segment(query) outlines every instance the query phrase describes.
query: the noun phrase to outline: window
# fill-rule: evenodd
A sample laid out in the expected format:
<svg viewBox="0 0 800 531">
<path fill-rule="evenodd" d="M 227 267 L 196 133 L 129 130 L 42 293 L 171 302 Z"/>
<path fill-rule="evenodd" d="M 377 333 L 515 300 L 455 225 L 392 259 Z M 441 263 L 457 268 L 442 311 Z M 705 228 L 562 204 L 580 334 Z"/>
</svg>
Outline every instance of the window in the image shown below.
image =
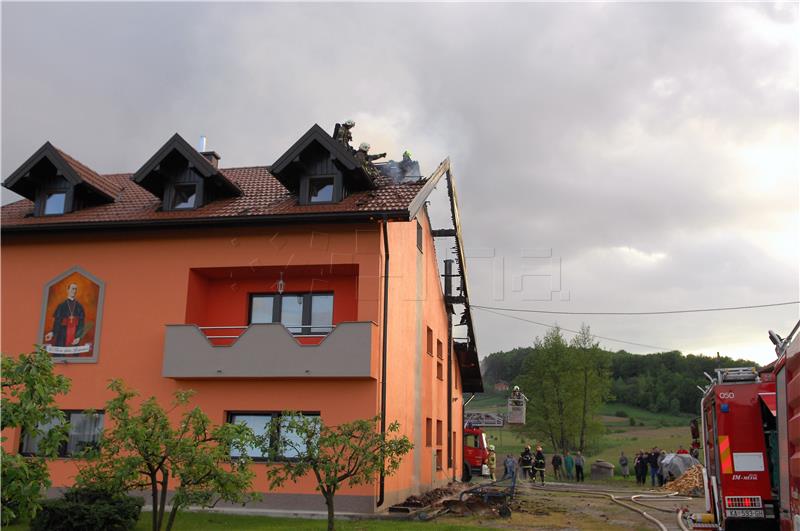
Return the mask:
<svg viewBox="0 0 800 531">
<path fill-rule="evenodd" d="M 437 449 L 435 453 L 436 465 L 436 469 L 437 471 L 441 471 L 443 469 L 442 465 L 443 459 L 443 453 L 442 449 Z"/>
<path fill-rule="evenodd" d="M 36 193 L 34 211 L 35 215 L 40 216 L 61 215 L 71 211 L 74 204 L 74 194 L 73 187 L 65 178 L 56 176 L 47 179 L 39 185 Z"/>
<path fill-rule="evenodd" d="M 56 215 L 65 213 L 66 201 L 66 192 L 53 192 L 48 194 L 47 192 L 44 207 L 44 215 Z"/>
<path fill-rule="evenodd" d="M 290 418 L 278 413 L 229 413 L 228 422 L 236 424 L 243 423 L 252 429 L 256 436 L 263 438 L 265 445 L 274 451 L 278 451 L 278 441 L 282 439 L 285 445 L 281 452 L 276 458 L 280 460 L 290 460 L 295 458 L 307 448 L 302 436 L 289 430 L 288 425 Z M 247 455 L 255 461 L 269 461 L 270 457 L 260 447 L 250 446 L 247 450 Z M 231 449 L 231 457 L 241 457 L 242 453 L 235 449 Z M 303 413 L 303 417 L 319 417 L 318 413 Z"/>
<path fill-rule="evenodd" d="M 437 379 L 443 381 L 443 363 L 438 361 L 437 362 Z"/>
<path fill-rule="evenodd" d="M 428 355 L 432 356 L 433 354 L 433 332 L 431 328 L 427 326 L 427 349 L 426 351 Z"/>
<path fill-rule="evenodd" d="M 250 298 L 250 324 L 267 323 L 281 323 L 294 335 L 310 335 L 326 334 L 333 329 L 333 303 L 334 295 L 330 293 L 314 293 L 310 294 L 252 294 Z"/>
<path fill-rule="evenodd" d="M 418 250 L 421 252 L 423 251 L 423 233 L 421 224 L 417 220 L 416 231 L 416 237 Z"/>
<path fill-rule="evenodd" d="M 441 340 L 437 340 L 437 356 L 439 359 L 443 359 L 443 344 Z"/>
<path fill-rule="evenodd" d="M 425 431 L 426 447 L 431 447 L 432 445 L 432 419 L 430 418 L 426 418 L 426 427 Z"/>
<path fill-rule="evenodd" d="M 271 295 L 255 295 L 251 297 L 250 322 L 251 324 L 262 323 L 273 323 L 274 301 L 275 297 Z"/>
<path fill-rule="evenodd" d="M 77 456 L 85 450 L 97 446 L 102 432 L 104 413 L 100 412 L 90 412 L 64 411 L 65 419 L 69 424 L 68 437 L 67 441 L 58 448 L 58 457 L 68 457 Z M 20 451 L 24 455 L 36 455 L 43 437 L 23 434 Z M 59 421 L 55 420 L 39 426 L 39 430 L 44 434 L 58 425 Z"/>
<path fill-rule="evenodd" d="M 176 184 L 174 188 L 171 210 L 188 209 L 196 208 L 197 186 L 194 184 Z"/>
<path fill-rule="evenodd" d="M 236 424 L 243 423 L 250 428 L 256 437 L 266 437 L 269 433 L 272 419 L 272 415 L 268 414 L 230 414 L 228 420 L 229 423 Z M 248 446 L 245 453 L 254 460 L 267 460 L 268 456 L 264 455 L 260 448 L 253 446 Z M 243 452 L 231 447 L 230 457 L 241 457 Z"/>
<path fill-rule="evenodd" d="M 443 442 L 443 423 L 441 420 L 437 420 L 436 423 L 436 445 L 438 446 L 442 446 Z"/>
<path fill-rule="evenodd" d="M 309 203 L 321 203 L 334 201 L 334 179 L 332 178 L 318 178 L 310 179 L 309 184 Z"/>
</svg>

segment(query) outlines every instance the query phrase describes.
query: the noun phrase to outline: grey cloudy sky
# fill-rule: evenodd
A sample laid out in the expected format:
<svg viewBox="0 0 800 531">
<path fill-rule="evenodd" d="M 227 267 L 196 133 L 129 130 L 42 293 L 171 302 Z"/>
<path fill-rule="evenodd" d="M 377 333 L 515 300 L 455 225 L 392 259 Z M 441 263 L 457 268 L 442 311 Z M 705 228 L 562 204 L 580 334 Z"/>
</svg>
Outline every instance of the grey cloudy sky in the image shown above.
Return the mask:
<svg viewBox="0 0 800 531">
<path fill-rule="evenodd" d="M 798 299 L 800 251 L 798 155 L 798 5 L 794 4 L 412 4 L 2 3 L 2 174 L 4 178 L 47 139 L 100 172 L 135 171 L 175 130 L 192 141 L 204 133 L 226 167 L 270 163 L 315 121 L 330 131 L 334 122 L 354 118 L 356 139 L 396 154 L 409 147 L 429 172 L 445 156 L 451 156 L 459 188 L 474 304 L 574 311 L 630 311 L 769 303 Z M 585 320 L 596 334 L 684 352 L 741 356 L 764 362 L 774 358 L 765 335 L 769 327 L 786 333 L 798 316 L 797 306 L 753 311 L 645 317 L 579 317 L 518 314 L 522 318 L 576 328 Z M 481 354 L 531 343 L 544 327 L 475 310 Z M 605 347 L 643 353 L 657 350 L 602 340 Z M 434 219 L 443 211 L 442 189 L 433 200 Z"/>
</svg>

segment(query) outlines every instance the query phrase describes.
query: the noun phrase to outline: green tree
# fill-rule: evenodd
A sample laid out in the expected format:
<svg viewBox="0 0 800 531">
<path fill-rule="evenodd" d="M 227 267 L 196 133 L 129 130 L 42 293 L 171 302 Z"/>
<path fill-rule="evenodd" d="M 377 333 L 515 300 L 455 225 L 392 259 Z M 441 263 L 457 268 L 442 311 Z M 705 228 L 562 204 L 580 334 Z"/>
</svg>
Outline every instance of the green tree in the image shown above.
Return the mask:
<svg viewBox="0 0 800 531">
<path fill-rule="evenodd" d="M 589 438 L 597 435 L 602 426 L 595 420 L 600 407 L 611 395 L 611 385 L 612 381 L 609 369 L 610 359 L 606 351 L 602 350 L 592 334 L 588 325 L 582 324 L 578 334 L 571 341 L 571 353 L 575 358 L 576 369 L 575 374 L 581 385 L 580 402 L 580 422 L 578 442 L 578 450 L 585 451 Z"/>
<path fill-rule="evenodd" d="M 574 373 L 576 369 L 575 359 L 559 328 L 555 327 L 547 332 L 543 339 L 535 339 L 534 348 L 523 364 L 522 373 L 516 381 L 529 399 L 527 407 L 526 424 L 534 433 L 550 441 L 554 449 L 563 450 L 573 448 L 576 436 L 579 431 L 580 409 L 580 389 Z"/>
<path fill-rule="evenodd" d="M 256 497 L 250 492 L 254 475 L 250 468 L 249 458 L 231 458 L 231 449 L 244 456 L 255 440 L 251 430 L 245 426 L 226 423 L 214 427 L 206 414 L 197 407 L 186 410 L 193 391 L 177 391 L 171 408 L 167 411 L 152 397 L 142 402 L 136 412 L 130 403 L 138 394 L 129 389 L 119 380 L 113 380 L 108 387 L 117 395 L 106 403 L 105 414 L 113 426 L 102 435 L 98 451 L 80 470 L 77 480 L 79 486 L 96 487 L 113 492 L 124 492 L 130 490 L 144 490 L 150 492 L 152 504 L 152 530 L 157 531 L 163 529 L 167 495 L 172 480 L 174 489 L 166 530 L 171 530 L 179 511 L 189 505 L 213 506 L 221 500 L 244 503 Z M 177 409 L 184 409 L 177 427 L 173 427 L 169 419 Z"/>
<path fill-rule="evenodd" d="M 268 469 L 267 474 L 271 490 L 281 486 L 287 481 L 296 481 L 310 472 L 314 474 L 318 489 L 324 497 L 328 515 L 328 530 L 334 530 L 334 498 L 337 490 L 347 485 L 353 486 L 372 483 L 379 474 L 390 475 L 398 468 L 403 458 L 414 446 L 405 435 L 399 437 L 399 423 L 394 421 L 382 435 L 377 428 L 380 416 L 365 420 L 357 420 L 335 426 L 326 426 L 318 416 L 305 416 L 292 412 L 285 412 L 279 422 L 274 422 L 268 436 L 262 437 L 261 446 L 264 453 L 271 456 L 276 463 Z M 276 461 L 288 453 L 293 457 L 289 460 Z"/>
<path fill-rule="evenodd" d="M 68 393 L 70 382 L 65 376 L 54 374 L 51 356 L 42 348 L 29 354 L 23 354 L 16 358 L 2 356 L 2 430 L 21 428 L 23 434 L 39 439 L 37 456 L 27 457 L 2 451 L 2 524 L 6 525 L 19 518 L 31 519 L 40 508 L 42 493 L 51 484 L 46 460 L 55 456 L 60 445 L 66 440 L 67 426 L 63 414 L 55 404 L 55 395 Z M 43 431 L 42 426 L 54 426 L 49 431 Z"/>
</svg>

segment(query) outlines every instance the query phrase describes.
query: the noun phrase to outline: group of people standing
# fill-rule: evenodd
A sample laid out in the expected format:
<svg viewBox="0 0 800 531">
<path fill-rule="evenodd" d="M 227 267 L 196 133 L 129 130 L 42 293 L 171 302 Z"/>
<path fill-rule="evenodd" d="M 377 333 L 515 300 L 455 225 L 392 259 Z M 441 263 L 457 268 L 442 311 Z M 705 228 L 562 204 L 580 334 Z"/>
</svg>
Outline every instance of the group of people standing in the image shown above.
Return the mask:
<svg viewBox="0 0 800 531">
<path fill-rule="evenodd" d="M 545 484 L 546 458 L 541 445 L 537 445 L 535 453 L 531 450 L 531 445 L 526 445 L 519 458 L 515 458 L 512 454 L 508 454 L 503 462 L 504 468 L 504 473 L 501 479 L 515 478 L 519 469 L 522 479 L 529 479 L 535 483 L 537 474 L 543 486 Z M 580 451 L 573 456 L 569 451 L 565 451 L 563 455 L 558 453 L 552 454 L 551 463 L 555 480 L 584 481 L 584 472 L 585 460 Z M 497 461 L 494 445 L 488 445 L 489 453 L 488 464 L 492 481 L 496 480 L 495 470 Z"/>
<path fill-rule="evenodd" d="M 647 452 L 643 450 L 638 451 L 634 459 L 634 468 L 637 485 L 646 485 L 648 474 L 652 487 L 659 486 L 663 486 L 669 479 L 669 475 L 664 469 L 662 464 L 667 455 L 666 451 L 662 450 L 657 447 L 653 447 L 651 451 Z M 627 478 L 628 474 L 627 467 L 627 457 L 625 457 L 623 452 L 620 457 L 620 462 L 623 477 Z M 676 453 L 681 454 L 686 454 L 690 453 L 681 446 Z M 622 466 L 623 458 L 626 466 Z"/>
</svg>

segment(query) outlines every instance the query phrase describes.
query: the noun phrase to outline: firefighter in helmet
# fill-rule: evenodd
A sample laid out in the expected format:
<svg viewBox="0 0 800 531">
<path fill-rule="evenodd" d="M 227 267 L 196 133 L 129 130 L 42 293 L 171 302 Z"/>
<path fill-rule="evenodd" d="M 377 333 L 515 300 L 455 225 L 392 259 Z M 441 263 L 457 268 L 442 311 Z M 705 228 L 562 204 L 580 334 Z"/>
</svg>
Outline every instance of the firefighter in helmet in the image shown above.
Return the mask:
<svg viewBox="0 0 800 531">
<path fill-rule="evenodd" d="M 359 145 L 358 150 L 355 155 L 356 160 L 363 165 L 371 163 L 375 160 L 385 157 L 387 153 L 383 153 L 372 155 L 368 154 L 370 147 L 371 147 L 369 143 L 364 142 Z"/>
<path fill-rule="evenodd" d="M 355 126 L 355 122 L 352 120 L 346 120 L 341 126 L 337 126 L 335 136 L 335 140 L 339 141 L 349 147 L 352 140 L 352 134 L 351 129 Z"/>
</svg>

